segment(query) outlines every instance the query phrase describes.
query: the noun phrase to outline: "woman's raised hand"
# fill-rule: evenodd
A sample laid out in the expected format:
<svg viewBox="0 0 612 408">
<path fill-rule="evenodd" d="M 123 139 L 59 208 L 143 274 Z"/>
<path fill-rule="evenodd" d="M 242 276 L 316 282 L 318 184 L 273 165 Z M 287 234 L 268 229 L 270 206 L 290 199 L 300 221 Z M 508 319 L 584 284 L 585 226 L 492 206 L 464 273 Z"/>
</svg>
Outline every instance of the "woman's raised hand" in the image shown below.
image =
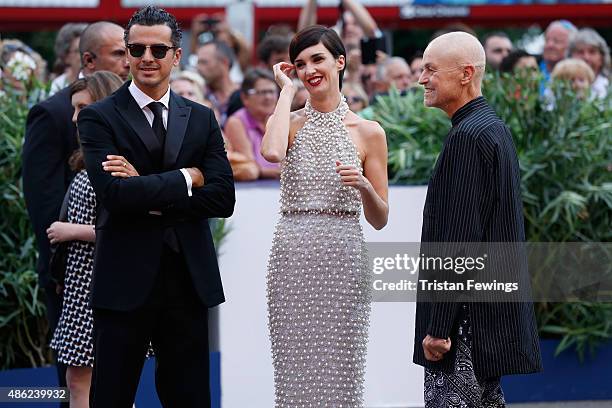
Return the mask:
<svg viewBox="0 0 612 408">
<path fill-rule="evenodd" d="M 281 89 L 281 90 L 287 87 L 294 87 L 293 82 L 291 78 L 291 72 L 295 69 L 294 65 L 286 62 L 281 62 L 274 65 L 273 69 L 276 82 Z"/>
</svg>

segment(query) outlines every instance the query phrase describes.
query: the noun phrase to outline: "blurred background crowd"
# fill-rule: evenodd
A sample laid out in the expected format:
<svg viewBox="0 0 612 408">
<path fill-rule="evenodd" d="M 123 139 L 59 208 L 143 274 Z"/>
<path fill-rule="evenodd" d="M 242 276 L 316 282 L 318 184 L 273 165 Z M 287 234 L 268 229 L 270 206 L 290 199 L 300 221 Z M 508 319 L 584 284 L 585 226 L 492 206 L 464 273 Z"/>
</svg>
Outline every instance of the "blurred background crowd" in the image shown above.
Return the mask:
<svg viewBox="0 0 612 408">
<path fill-rule="evenodd" d="M 372 105 L 377 103 L 378 97 L 395 89 L 401 94 L 412 92 L 417 88 L 421 71 L 422 51 L 430 39 L 448 31 L 467 31 L 479 37 L 486 51 L 488 72 L 533 78 L 548 106 L 554 106 L 554 97 L 550 89 L 550 81 L 569 81 L 579 99 L 605 98 L 610 84 L 610 50 L 606 40 L 595 28 L 579 27 L 566 20 L 555 20 L 534 34 L 534 29 L 502 31 L 498 30 L 476 31 L 464 24 L 456 23 L 433 32 L 420 31 L 413 42 L 398 41 L 392 30 L 382 30 L 368 10 L 358 0 L 342 0 L 335 27 L 343 38 L 348 56 L 343 92 L 351 109 L 367 118 Z M 279 166 L 266 161 L 258 152 L 267 120 L 273 111 L 279 93 L 272 74 L 273 64 L 289 60 L 288 49 L 292 35 L 302 27 L 317 23 L 317 1 L 307 0 L 301 10 L 297 27 L 282 22 L 272 25 L 252 44 L 244 38 L 239 28 L 231 25 L 223 12 L 195 15 L 186 31 L 182 66 L 173 73 L 171 85 L 174 92 L 212 108 L 224 131 L 228 151 L 237 181 L 279 177 Z M 0 44 L 1 92 L 11 91 L 20 94 L 24 103 L 33 105 L 66 87 L 81 75 L 98 70 L 109 70 L 127 80 L 128 71 L 120 29 L 102 22 L 92 24 L 75 22 L 65 24 L 55 35 L 52 59 L 46 59 L 33 47 L 22 41 L 4 34 Z M 297 93 L 291 109 L 296 110 L 304 106 L 307 93 L 303 90 Z"/>
</svg>

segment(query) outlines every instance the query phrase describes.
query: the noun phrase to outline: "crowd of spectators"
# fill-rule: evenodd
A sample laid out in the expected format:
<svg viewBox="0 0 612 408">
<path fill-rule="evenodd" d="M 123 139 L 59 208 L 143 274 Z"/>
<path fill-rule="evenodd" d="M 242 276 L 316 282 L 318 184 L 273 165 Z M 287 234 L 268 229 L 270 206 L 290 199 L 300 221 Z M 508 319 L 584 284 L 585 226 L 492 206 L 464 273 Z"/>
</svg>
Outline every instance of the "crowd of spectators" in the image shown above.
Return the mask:
<svg viewBox="0 0 612 408">
<path fill-rule="evenodd" d="M 288 49 L 294 30 L 317 23 L 317 5 L 315 0 L 308 0 L 301 11 L 298 26 L 277 25 L 270 27 L 253 49 L 238 31 L 231 27 L 223 13 L 196 15 L 192 21 L 188 51 L 182 62 L 182 69 L 173 73 L 171 87 L 177 93 L 213 109 L 222 128 L 238 181 L 280 177 L 278 169 L 265 161 L 258 152 L 267 119 L 273 110 L 277 95 L 271 69 L 276 63 L 289 60 Z M 592 28 L 579 29 L 565 19 L 551 22 L 544 32 L 544 46 L 541 55 L 533 55 L 514 45 L 508 34 L 502 31 L 494 31 L 481 38 L 486 54 L 487 70 L 505 73 L 528 72 L 541 74 L 540 94 L 551 99 L 550 80 L 564 80 L 570 82 L 580 98 L 604 98 L 608 92 L 610 71 L 610 50 L 605 40 Z M 49 91 L 35 98 L 40 99 L 54 94 L 88 72 L 104 69 L 116 73 L 126 80 L 128 74 L 123 39 L 117 36 L 119 27 L 101 23 L 90 24 L 68 23 L 59 30 L 54 48 L 55 60 L 50 70 L 38 53 L 18 40 L 6 39 L 1 42 L 0 61 L 3 87 L 10 87 L 23 94 L 24 102 L 32 105 L 38 101 L 26 96 L 32 82 L 52 81 Z M 337 28 L 347 48 L 347 63 L 343 92 L 351 109 L 359 113 L 376 102 L 376 96 L 388 94 L 393 87 L 401 94 L 416 89 L 422 68 L 422 53 L 418 50 L 411 55 L 399 55 L 390 47 L 389 34 L 382 31 L 369 13 L 357 0 L 343 0 Z M 292 106 L 293 110 L 302 109 L 305 103 L 306 92 L 296 79 L 298 90 Z M 105 40 L 94 51 L 90 37 L 95 28 Z M 458 25 L 436 32 L 434 36 L 453 30 L 462 30 L 474 33 L 468 26 Z"/>
</svg>

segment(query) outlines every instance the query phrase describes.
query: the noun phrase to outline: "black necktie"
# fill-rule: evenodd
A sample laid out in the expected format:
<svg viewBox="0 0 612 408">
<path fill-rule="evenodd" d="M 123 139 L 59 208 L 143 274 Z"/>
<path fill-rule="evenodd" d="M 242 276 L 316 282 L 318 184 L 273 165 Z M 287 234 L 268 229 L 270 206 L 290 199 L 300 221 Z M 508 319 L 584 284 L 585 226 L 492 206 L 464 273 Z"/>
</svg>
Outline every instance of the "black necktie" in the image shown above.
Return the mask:
<svg viewBox="0 0 612 408">
<path fill-rule="evenodd" d="M 164 147 L 166 135 L 166 131 L 163 125 L 163 113 L 164 105 L 159 102 L 152 102 L 147 105 L 154 115 L 154 119 L 152 124 L 152 128 L 159 141 L 162 148 L 162 152 L 164 151 Z M 165 226 L 163 236 L 164 241 L 174 252 L 179 253 L 180 251 L 180 247 L 174 229 L 170 226 Z"/>
<path fill-rule="evenodd" d="M 164 105 L 159 102 L 151 102 L 146 106 L 154 113 L 154 119 L 152 124 L 152 128 L 160 143 L 163 152 L 166 135 L 166 131 L 163 124 L 163 113 Z"/>
</svg>

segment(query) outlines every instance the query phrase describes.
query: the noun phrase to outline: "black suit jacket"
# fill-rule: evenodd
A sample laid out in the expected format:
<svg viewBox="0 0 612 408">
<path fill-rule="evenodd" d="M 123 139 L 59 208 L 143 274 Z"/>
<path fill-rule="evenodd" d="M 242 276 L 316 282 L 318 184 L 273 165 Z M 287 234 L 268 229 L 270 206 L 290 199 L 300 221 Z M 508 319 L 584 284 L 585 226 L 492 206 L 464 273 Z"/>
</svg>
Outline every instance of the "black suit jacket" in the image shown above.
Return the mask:
<svg viewBox="0 0 612 408">
<path fill-rule="evenodd" d="M 459 109 L 452 117 L 453 126 L 446 139 L 430 179 L 423 214 L 422 247 L 453 248 L 451 243 L 520 242 L 525 241 L 520 184 L 519 163 L 510 131 L 483 98 L 478 97 Z M 541 371 L 541 362 L 536 322 L 532 302 L 506 303 L 491 301 L 484 303 L 469 303 L 473 336 L 472 357 L 475 373 L 480 378 Z M 453 338 L 458 326 L 460 303 L 419 301 L 417 305 L 413 361 L 417 364 L 433 369 L 451 371 L 454 366 L 455 341 L 451 350 L 440 362 L 426 361 L 421 343 L 427 334 L 439 338 Z M 513 271 L 523 283 L 530 284 L 526 267 Z M 419 279 L 425 274 L 420 270 Z M 425 243 L 448 243 L 431 245 Z M 471 249 L 477 245 L 465 246 Z"/>
<path fill-rule="evenodd" d="M 29 216 L 35 233 L 39 255 L 37 265 L 37 270 L 41 287 L 46 286 L 49 281 L 48 267 L 50 254 L 50 246 L 46 231 L 50 224 L 58 220 L 61 205 L 66 191 L 74 175 L 68 164 L 69 157 L 78 147 L 76 128 L 72 122 L 72 118 L 74 110 L 71 104 L 70 91 L 68 86 L 48 99 L 33 106 L 28 113 L 24 143 L 22 153 L 22 170 L 24 195 Z"/>
<path fill-rule="evenodd" d="M 111 96 L 86 108 L 79 114 L 78 126 L 88 174 L 100 204 L 96 224 L 96 242 L 91 303 L 93 307 L 125 311 L 135 309 L 143 304 L 151 290 L 160 267 L 164 228 L 173 227 L 197 293 L 206 305 L 213 306 L 223 302 L 224 298 L 214 245 L 208 223 L 208 217 L 229 217 L 233 212 L 235 197 L 232 173 L 225 151 L 220 129 L 211 110 L 172 93 L 170 97 L 165 151 L 161 146 L 145 116 L 129 92 L 129 82 Z M 139 172 L 140 176 L 125 179 L 114 177 L 101 168 L 108 154 L 123 155 Z M 193 189 L 193 197 L 188 196 L 185 179 L 179 168 L 198 167 L 205 176 L 205 187 Z M 149 214 L 157 210 L 162 210 L 163 216 Z"/>
</svg>

